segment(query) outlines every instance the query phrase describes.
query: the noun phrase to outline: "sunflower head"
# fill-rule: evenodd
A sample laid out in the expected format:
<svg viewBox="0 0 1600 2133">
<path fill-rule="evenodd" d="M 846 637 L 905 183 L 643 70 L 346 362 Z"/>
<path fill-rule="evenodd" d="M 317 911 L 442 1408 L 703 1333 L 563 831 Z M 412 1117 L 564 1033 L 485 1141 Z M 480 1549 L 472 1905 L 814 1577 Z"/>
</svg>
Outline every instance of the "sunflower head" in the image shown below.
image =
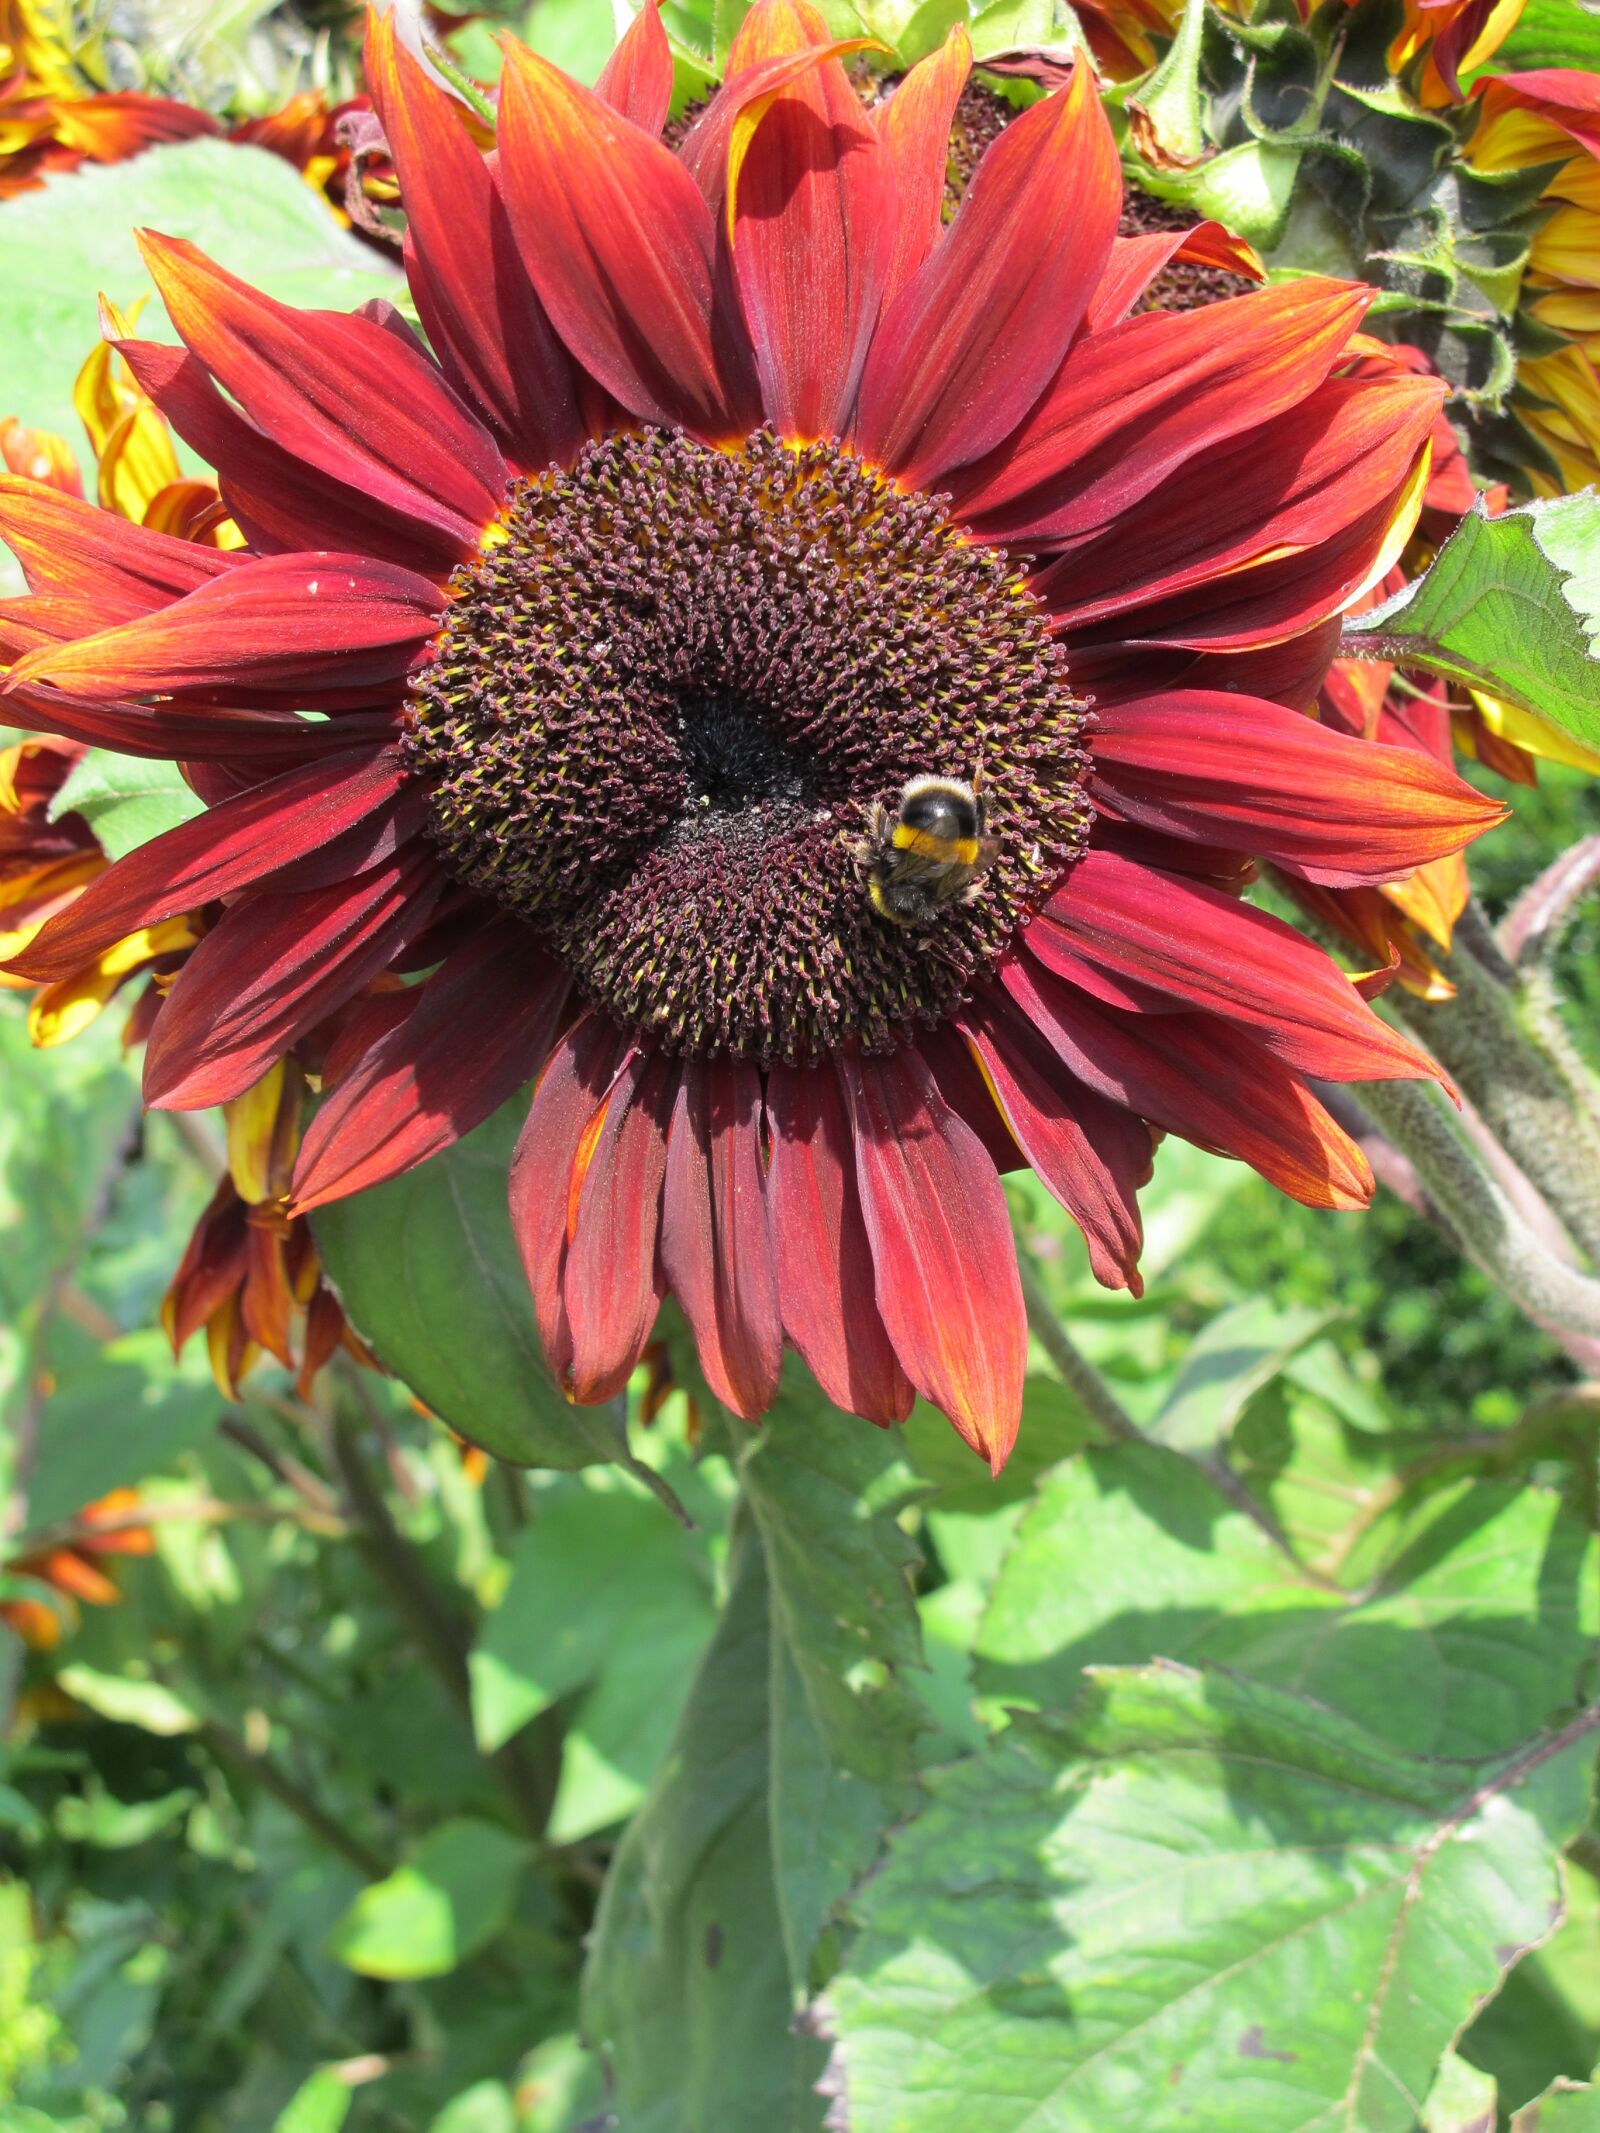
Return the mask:
<svg viewBox="0 0 1600 2133">
<path fill-rule="evenodd" d="M 246 550 L 219 553 L 14 481 L 0 507 L 34 591 L 10 616 L 13 696 L 60 732 L 183 760 L 207 811 L 114 867 L 17 962 L 41 981 L 132 928 L 198 908 L 206 927 L 155 1018 L 145 1076 L 153 1103 L 237 1102 L 294 1051 L 329 1068 L 293 1166 L 286 1219 L 422 1161 L 531 1083 L 510 1204 L 552 1371 L 576 1401 L 609 1397 L 639 1364 L 668 1291 L 687 1315 L 711 1390 L 747 1417 L 772 1400 L 787 1342 L 840 1406 L 888 1422 L 922 1391 L 997 1465 L 1016 1430 L 1027 1337 L 1000 1172 L 1027 1162 L 1078 1220 L 1103 1281 L 1137 1286 L 1139 1188 L 1161 1131 L 1237 1155 L 1312 1205 L 1360 1205 L 1371 1176 L 1308 1082 L 1430 1072 L 1319 951 L 1239 896 L 1258 858 L 1314 883 L 1375 886 L 1456 848 L 1498 814 L 1432 756 L 1358 740 L 1308 718 L 1345 609 L 1390 568 L 1421 507 L 1438 384 L 1353 368 L 1368 290 L 1312 279 L 1183 311 L 1138 308 L 1162 268 L 1211 241 L 1187 228 L 1119 236 L 1119 159 L 1087 65 L 995 134 L 947 222 L 951 127 L 971 69 L 962 29 L 868 112 L 817 12 L 799 0 L 757 0 L 715 97 L 669 149 L 670 55 L 655 6 L 639 15 L 594 92 L 509 45 L 495 142 L 375 19 L 367 68 L 407 218 L 406 262 L 426 347 L 387 306 L 347 318 L 278 305 L 174 238 L 145 239 L 181 348 L 123 339 L 131 374 L 216 473 Z M 866 853 L 961 876 L 904 925 L 875 893 Z M 897 810 L 907 785 L 931 775 L 983 796 L 965 832 Z"/>
</svg>

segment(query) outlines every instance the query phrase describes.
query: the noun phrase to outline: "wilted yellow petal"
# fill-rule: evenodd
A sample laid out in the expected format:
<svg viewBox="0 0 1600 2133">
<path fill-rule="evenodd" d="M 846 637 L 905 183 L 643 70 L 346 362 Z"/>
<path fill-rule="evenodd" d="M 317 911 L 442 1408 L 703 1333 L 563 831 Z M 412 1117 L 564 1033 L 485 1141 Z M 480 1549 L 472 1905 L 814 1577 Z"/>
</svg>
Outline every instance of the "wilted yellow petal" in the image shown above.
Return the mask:
<svg viewBox="0 0 1600 2133">
<path fill-rule="evenodd" d="M 1551 724 L 1518 707 L 1474 690 L 1469 693 L 1490 732 L 1540 758 L 1600 776 L 1600 752 Z"/>
<path fill-rule="evenodd" d="M 285 1078 L 285 1064 L 279 1060 L 264 1077 L 241 1096 L 223 1105 L 226 1128 L 228 1169 L 236 1190 L 244 1201 L 256 1206 L 268 1197 L 272 1147 Z"/>
</svg>

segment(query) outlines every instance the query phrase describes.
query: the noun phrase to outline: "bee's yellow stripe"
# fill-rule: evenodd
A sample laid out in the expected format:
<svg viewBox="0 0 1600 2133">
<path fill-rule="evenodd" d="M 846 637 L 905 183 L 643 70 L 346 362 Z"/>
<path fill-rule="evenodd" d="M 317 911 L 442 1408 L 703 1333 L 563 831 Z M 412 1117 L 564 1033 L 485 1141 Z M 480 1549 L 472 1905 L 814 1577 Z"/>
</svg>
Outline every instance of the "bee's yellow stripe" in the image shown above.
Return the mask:
<svg viewBox="0 0 1600 2133">
<path fill-rule="evenodd" d="M 976 865 L 979 854 L 978 840 L 965 838 L 949 839 L 899 823 L 893 830 L 892 841 L 896 849 L 907 851 L 917 857 L 947 864 Z"/>
</svg>

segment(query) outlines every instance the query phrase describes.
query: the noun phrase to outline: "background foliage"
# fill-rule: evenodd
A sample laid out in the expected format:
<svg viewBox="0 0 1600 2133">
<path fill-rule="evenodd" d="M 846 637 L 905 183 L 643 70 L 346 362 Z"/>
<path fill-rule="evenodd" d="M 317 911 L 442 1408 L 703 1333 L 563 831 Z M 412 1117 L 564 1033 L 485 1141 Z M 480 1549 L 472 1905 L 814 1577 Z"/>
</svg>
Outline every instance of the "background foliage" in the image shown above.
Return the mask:
<svg viewBox="0 0 1600 2133">
<path fill-rule="evenodd" d="M 814 2133 L 1072 2133 L 1300 2133 L 1591 2133 L 1600 2109 L 1600 1846 L 1586 1705 L 1599 1694 L 1595 1387 L 1417 1216 L 1387 1197 L 1364 1219 L 1291 1207 L 1243 1169 L 1168 1143 L 1147 1197 L 1147 1295 L 1107 1297 L 1055 1203 L 1025 1175 L 1007 1184 L 1037 1288 L 1124 1405 L 1126 1426 L 1091 1411 L 1047 1336 L 1036 1345 L 1019 1451 L 994 1483 L 932 1411 L 884 1433 L 831 1411 L 798 1367 L 759 1432 L 720 1414 L 673 1335 L 623 1402 L 580 1415 L 543 1380 L 529 1304 L 508 1263 L 502 1183 L 515 1106 L 425 1170 L 319 1218 L 318 1244 L 355 1324 L 396 1376 L 330 1368 L 308 1402 L 269 1364 L 224 1404 L 196 1344 L 176 1363 L 155 1326 L 159 1298 L 221 1163 L 210 1124 L 143 1114 L 112 1015 L 60 1051 L 33 1053 L 13 1000 L 0 995 L 0 1480 L 9 1513 L 4 1592 L 59 1611 L 58 1643 L 0 1654 L 12 1714 L 0 1784 L 0 2129 L 177 2133 Z M 124 223 L 228 234 L 232 265 L 294 300 L 353 304 L 394 277 L 334 226 L 288 166 L 206 141 L 64 180 L 4 210 L 12 286 L 33 291 L 6 384 L 27 420 L 62 429 L 98 286 L 136 296 Z M 1554 770 L 1473 859 L 1490 916 L 1600 816 L 1594 783 Z M 117 1604 L 71 1608 L 36 1566 L 82 1535 L 85 1508 L 129 1486 L 151 1551 L 114 1560 Z M 587 0 L 541 0 L 523 26 L 537 47 L 590 76 L 610 46 L 610 20 Z M 1570 933 L 1555 976 L 1593 1057 L 1600 991 L 1593 915 Z M 103 836 L 140 841 L 161 796 L 109 786 L 87 794 Z M 1568 29 L 1534 0 L 1518 62 L 1544 64 Z M 217 49 L 262 66 L 258 8 Z M 462 55 L 486 72 L 489 22 L 476 23 Z M 486 1464 L 449 1426 L 517 1462 Z"/>
</svg>

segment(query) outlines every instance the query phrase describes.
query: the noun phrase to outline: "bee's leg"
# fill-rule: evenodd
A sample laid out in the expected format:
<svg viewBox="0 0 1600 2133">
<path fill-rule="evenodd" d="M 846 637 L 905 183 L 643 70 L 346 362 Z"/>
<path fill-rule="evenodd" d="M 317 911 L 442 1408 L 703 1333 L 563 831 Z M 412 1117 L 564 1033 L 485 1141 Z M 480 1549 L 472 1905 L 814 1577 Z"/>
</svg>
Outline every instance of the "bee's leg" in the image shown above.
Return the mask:
<svg viewBox="0 0 1600 2133">
<path fill-rule="evenodd" d="M 881 803 L 874 803 L 869 816 L 866 831 L 852 848 L 852 855 L 863 869 L 871 867 L 889 837 L 889 817 Z"/>
</svg>

